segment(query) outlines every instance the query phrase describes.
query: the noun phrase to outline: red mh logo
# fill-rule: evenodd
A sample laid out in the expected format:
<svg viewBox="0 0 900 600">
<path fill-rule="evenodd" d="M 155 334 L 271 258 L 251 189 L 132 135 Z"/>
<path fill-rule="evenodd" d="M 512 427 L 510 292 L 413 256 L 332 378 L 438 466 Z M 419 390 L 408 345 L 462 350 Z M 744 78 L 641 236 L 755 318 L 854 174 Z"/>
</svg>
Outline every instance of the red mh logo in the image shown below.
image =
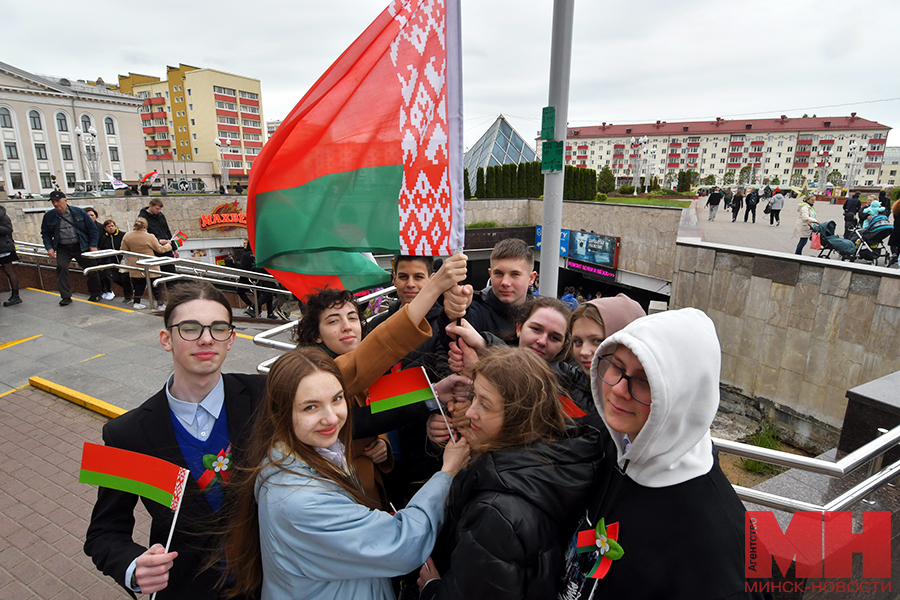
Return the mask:
<svg viewBox="0 0 900 600">
<path fill-rule="evenodd" d="M 745 518 L 745 578 L 771 578 L 773 557 L 783 575 L 787 573 L 792 560 L 796 559 L 796 578 L 853 578 L 852 559 L 854 553 L 862 554 L 863 578 L 891 578 L 891 513 L 887 511 L 862 512 L 863 524 L 861 533 L 853 533 L 853 514 L 849 511 L 795 512 L 786 530 L 782 531 L 772 511 L 747 511 Z"/>
</svg>

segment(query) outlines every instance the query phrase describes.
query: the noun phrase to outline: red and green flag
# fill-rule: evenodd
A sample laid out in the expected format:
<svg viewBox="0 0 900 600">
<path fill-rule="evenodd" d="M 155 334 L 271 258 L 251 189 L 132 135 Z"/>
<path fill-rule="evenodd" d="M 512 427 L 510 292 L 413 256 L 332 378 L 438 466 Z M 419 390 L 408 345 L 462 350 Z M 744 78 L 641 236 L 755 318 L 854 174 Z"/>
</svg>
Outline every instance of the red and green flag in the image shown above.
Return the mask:
<svg viewBox="0 0 900 600">
<path fill-rule="evenodd" d="M 102 486 L 142 496 L 177 510 L 180 504 L 189 473 L 187 469 L 158 458 L 109 446 L 85 442 L 83 450 L 79 483 Z"/>
<path fill-rule="evenodd" d="M 359 290 L 387 283 L 390 276 L 363 253 L 395 253 L 426 256 L 448 255 L 463 249 L 462 124 L 459 0 L 394 0 L 315 83 L 273 134 L 253 164 L 248 191 L 248 232 L 258 265 L 267 269 L 299 298 L 314 288 L 328 286 Z"/>
<path fill-rule="evenodd" d="M 385 375 L 370 386 L 368 402 L 373 414 L 436 398 L 431 385 L 423 367 L 414 367 Z"/>
</svg>

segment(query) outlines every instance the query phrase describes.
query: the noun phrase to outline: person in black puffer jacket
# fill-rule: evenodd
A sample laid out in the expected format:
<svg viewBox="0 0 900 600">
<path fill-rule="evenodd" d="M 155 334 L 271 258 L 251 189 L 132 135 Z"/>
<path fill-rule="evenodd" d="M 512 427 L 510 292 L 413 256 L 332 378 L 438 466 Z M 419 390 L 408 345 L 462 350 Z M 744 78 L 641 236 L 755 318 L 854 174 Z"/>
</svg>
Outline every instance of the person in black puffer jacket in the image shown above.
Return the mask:
<svg viewBox="0 0 900 600">
<path fill-rule="evenodd" d="M 119 230 L 116 223 L 111 219 L 104 221 L 100 233 L 98 243 L 98 249 L 121 250 L 121 243 L 125 233 Z M 131 279 L 128 273 L 120 273 L 117 268 L 100 271 L 102 280 L 105 278 L 110 279 L 122 288 L 124 298 L 123 302 L 128 303 L 132 302 L 133 290 Z M 119 256 L 97 259 L 100 264 L 116 264 L 122 262 Z"/>
<path fill-rule="evenodd" d="M 575 427 L 564 415 L 555 378 L 547 363 L 529 349 L 502 347 L 488 349 L 475 368 L 473 404 L 467 412 L 471 425 L 462 431 L 477 458 L 457 476 L 451 488 L 447 520 L 432 557 L 420 571 L 421 600 L 445 599 L 542 600 L 556 597 L 563 571 L 565 538 L 582 514 L 582 502 L 591 495 L 607 446 L 608 434 L 587 426 Z"/>
</svg>

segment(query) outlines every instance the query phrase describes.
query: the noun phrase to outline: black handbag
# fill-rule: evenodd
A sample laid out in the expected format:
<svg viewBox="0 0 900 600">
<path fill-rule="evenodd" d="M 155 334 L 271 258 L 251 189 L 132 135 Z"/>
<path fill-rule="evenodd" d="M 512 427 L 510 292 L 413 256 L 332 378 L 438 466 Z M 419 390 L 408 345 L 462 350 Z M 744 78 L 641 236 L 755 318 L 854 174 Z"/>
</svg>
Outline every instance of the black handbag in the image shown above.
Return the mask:
<svg viewBox="0 0 900 600">
<path fill-rule="evenodd" d="M 771 204 L 769 203 L 768 202 L 764 208 L 764 214 L 770 214 L 772 209 L 771 208 Z"/>
</svg>

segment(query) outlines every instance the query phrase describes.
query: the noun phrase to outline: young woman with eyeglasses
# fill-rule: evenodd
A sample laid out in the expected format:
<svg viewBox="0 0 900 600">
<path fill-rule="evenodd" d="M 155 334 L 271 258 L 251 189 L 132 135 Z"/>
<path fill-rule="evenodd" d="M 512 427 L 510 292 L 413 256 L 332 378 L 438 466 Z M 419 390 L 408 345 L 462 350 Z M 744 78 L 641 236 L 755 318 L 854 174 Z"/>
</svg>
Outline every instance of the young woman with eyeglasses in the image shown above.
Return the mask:
<svg viewBox="0 0 900 600">
<path fill-rule="evenodd" d="M 638 319 L 603 340 L 592 360 L 592 384 L 594 403 L 615 445 L 599 475 L 595 495 L 581 510 L 586 513 L 569 544 L 562 589 L 579 591 L 580 597 L 693 600 L 697 598 L 729 600 L 766 597 L 762 592 L 746 592 L 744 573 L 744 507 L 718 465 L 709 430 L 719 404 L 720 347 L 713 322 L 701 311 L 689 308 L 669 311 Z"/>
<path fill-rule="evenodd" d="M 578 427 L 565 416 L 556 378 L 548 363 L 531 349 L 496 346 L 485 350 L 472 371 L 472 401 L 466 413 L 470 423 L 460 431 L 473 449 L 474 460 L 453 481 L 448 508 L 448 519 L 431 560 L 418 572 L 422 600 L 486 598 L 493 600 L 541 600 L 557 597 L 557 585 L 562 574 L 563 554 L 568 531 L 580 516 L 604 453 L 599 430 Z"/>
</svg>

